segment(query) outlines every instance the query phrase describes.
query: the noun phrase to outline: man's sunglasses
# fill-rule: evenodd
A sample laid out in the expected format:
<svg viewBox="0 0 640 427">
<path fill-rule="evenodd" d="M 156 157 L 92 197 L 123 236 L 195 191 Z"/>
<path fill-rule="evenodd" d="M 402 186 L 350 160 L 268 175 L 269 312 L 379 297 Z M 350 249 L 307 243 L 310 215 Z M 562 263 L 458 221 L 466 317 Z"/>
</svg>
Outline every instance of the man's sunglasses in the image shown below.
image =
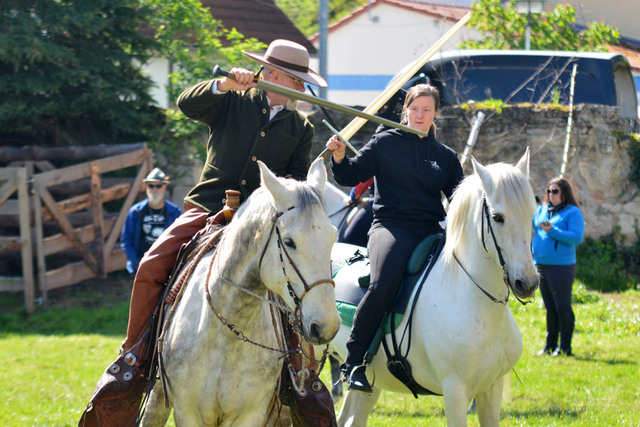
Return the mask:
<svg viewBox="0 0 640 427">
<path fill-rule="evenodd" d="M 163 187 L 165 185 L 163 184 L 147 184 L 147 187 L 151 189 L 158 189 Z"/>
</svg>

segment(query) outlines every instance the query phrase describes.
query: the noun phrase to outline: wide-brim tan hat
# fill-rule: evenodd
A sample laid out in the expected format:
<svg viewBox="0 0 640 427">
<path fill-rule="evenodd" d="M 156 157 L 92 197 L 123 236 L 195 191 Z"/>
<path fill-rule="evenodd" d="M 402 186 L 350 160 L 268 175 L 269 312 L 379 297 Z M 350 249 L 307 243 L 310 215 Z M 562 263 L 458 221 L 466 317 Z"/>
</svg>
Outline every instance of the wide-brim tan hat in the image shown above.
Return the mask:
<svg viewBox="0 0 640 427">
<path fill-rule="evenodd" d="M 266 52 L 261 52 L 243 51 L 243 53 L 263 65 L 275 68 L 306 82 L 321 87 L 327 87 L 327 83 L 324 78 L 309 68 L 309 55 L 307 49 L 303 46 L 297 43 L 287 40 L 277 39 L 270 44 Z"/>
</svg>

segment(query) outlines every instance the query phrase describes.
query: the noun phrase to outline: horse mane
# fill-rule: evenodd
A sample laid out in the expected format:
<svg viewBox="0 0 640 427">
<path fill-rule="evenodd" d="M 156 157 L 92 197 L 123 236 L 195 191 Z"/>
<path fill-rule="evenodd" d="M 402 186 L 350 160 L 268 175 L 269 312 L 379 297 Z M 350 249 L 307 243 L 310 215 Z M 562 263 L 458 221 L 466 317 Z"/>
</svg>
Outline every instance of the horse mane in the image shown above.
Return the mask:
<svg viewBox="0 0 640 427">
<path fill-rule="evenodd" d="M 294 199 L 293 205 L 296 209 L 294 210 L 297 220 L 307 213 L 312 206 L 319 206 L 326 214 L 327 208 L 323 194 L 315 188 L 303 182 L 287 178 L 277 178 L 284 185 L 286 189 L 293 193 Z M 236 218 L 241 218 L 247 212 L 252 212 L 258 218 L 265 219 L 266 215 L 270 218 L 274 208 L 274 201 L 273 197 L 265 187 L 261 186 L 242 204 L 236 214 Z M 271 214 L 264 213 L 268 210 Z"/>
<path fill-rule="evenodd" d="M 228 239 L 233 239 L 234 252 L 229 262 L 233 266 L 246 255 L 246 248 L 254 247 L 254 242 L 260 233 L 269 233 L 272 225 L 271 220 L 275 212 L 275 203 L 274 198 L 267 188 L 261 186 L 251 194 L 249 198 L 241 205 L 227 229 L 223 238 L 221 245 Z M 285 178 L 279 178 L 280 182 L 292 193 L 294 201 L 291 205 L 296 208 L 290 212 L 295 215 L 294 219 L 296 223 L 304 221 L 309 217 L 309 212 L 316 207 L 322 209 L 326 215 L 327 209 L 322 193 L 307 183 Z"/>
<path fill-rule="evenodd" d="M 450 265 L 453 260 L 453 252 L 457 246 L 470 244 L 466 240 L 469 227 L 478 225 L 484 214 L 482 210 L 482 201 L 485 191 L 490 212 L 492 212 L 492 203 L 509 207 L 509 214 L 516 216 L 519 223 L 528 225 L 531 220 L 531 215 L 535 208 L 535 198 L 527 177 L 518 168 L 505 163 L 496 163 L 485 167 L 491 177 L 490 188 L 484 188 L 480 177 L 475 173 L 465 177 L 454 192 L 449 206 L 446 231 L 446 243 L 443 253 L 445 264 Z"/>
</svg>

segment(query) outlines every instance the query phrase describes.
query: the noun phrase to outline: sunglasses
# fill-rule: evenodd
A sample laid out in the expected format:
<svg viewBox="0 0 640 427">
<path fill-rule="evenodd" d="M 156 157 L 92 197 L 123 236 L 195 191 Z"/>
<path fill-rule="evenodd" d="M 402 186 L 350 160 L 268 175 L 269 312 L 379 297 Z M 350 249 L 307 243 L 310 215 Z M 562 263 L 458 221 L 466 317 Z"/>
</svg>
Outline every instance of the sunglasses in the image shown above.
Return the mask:
<svg viewBox="0 0 640 427">
<path fill-rule="evenodd" d="M 151 189 L 159 189 L 163 187 L 165 185 L 163 184 L 147 184 L 147 187 Z"/>
<path fill-rule="evenodd" d="M 557 194 L 561 191 L 558 189 L 548 189 L 547 192 L 549 194 Z"/>
</svg>

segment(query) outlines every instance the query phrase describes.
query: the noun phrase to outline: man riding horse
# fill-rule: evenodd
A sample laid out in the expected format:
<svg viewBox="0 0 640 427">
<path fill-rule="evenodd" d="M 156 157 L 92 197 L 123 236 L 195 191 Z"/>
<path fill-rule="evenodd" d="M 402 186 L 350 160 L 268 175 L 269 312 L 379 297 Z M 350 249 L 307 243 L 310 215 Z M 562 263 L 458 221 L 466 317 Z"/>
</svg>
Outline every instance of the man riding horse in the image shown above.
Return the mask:
<svg viewBox="0 0 640 427">
<path fill-rule="evenodd" d="M 120 350 L 121 354 L 135 356 L 127 360 L 142 363 L 145 355 L 139 343 L 148 329 L 155 308 L 162 295 L 180 248 L 205 226 L 208 218 L 223 208 L 226 190 L 236 190 L 244 200 L 261 185 L 257 160 L 266 164 L 276 175 L 292 177 L 298 180 L 305 180 L 309 168 L 314 128 L 307 118 L 297 111 L 295 102 L 284 96 L 259 90 L 256 86 L 254 72 L 240 68 L 233 68 L 230 72 L 233 76 L 202 82 L 184 91 L 178 99 L 177 105 L 185 115 L 208 126 L 210 136 L 207 145 L 207 158 L 199 182 L 185 198 L 185 212 L 155 242 L 141 260 L 134 282 L 131 300 L 127 336 Z M 305 82 L 323 87 L 327 85 L 324 79 L 309 68 L 309 56 L 305 46 L 286 40 L 274 40 L 265 52 L 242 52 L 265 67 L 261 79 L 302 92 Z M 223 223 L 231 218 L 220 214 L 216 219 Z"/>
</svg>

